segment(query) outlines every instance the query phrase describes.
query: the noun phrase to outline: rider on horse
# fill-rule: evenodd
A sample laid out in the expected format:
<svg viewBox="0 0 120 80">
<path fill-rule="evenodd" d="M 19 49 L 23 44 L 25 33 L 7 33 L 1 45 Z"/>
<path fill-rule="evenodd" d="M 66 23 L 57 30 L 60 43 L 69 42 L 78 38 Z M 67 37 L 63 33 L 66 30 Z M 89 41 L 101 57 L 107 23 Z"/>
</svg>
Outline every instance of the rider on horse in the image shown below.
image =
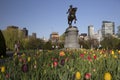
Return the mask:
<svg viewBox="0 0 120 80">
<path fill-rule="evenodd" d="M 73 8 L 71 4 L 69 10 L 68 8 L 67 15 L 69 13 L 70 16 L 71 14 L 71 12 Z"/>
<path fill-rule="evenodd" d="M 75 20 L 75 22 L 74 22 L 75 24 L 77 19 L 76 18 L 75 12 L 76 13 L 77 8 L 73 8 L 71 4 L 69 10 L 68 8 L 67 15 L 69 12 L 68 19 L 68 24 L 71 25 L 73 20 Z"/>
</svg>

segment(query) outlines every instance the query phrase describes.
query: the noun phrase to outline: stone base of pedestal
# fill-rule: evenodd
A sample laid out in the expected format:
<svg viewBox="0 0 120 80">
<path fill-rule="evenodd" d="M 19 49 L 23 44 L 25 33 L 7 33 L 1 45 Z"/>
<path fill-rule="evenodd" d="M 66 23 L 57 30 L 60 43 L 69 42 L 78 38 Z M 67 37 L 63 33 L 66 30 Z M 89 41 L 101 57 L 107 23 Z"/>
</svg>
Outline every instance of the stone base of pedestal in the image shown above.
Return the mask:
<svg viewBox="0 0 120 80">
<path fill-rule="evenodd" d="M 65 32 L 65 41 L 64 48 L 67 48 L 76 49 L 80 48 L 78 37 L 78 32 L 79 32 L 77 28 L 78 27 L 72 26 L 71 26 L 67 28 Z"/>
</svg>

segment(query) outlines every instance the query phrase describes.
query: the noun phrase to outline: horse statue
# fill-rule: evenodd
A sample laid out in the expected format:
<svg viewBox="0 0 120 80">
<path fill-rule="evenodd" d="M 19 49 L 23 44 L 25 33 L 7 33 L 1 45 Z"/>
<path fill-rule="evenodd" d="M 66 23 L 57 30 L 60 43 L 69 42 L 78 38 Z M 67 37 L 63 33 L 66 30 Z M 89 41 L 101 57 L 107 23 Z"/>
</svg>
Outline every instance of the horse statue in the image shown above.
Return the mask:
<svg viewBox="0 0 120 80">
<path fill-rule="evenodd" d="M 76 18 L 76 14 L 75 16 L 77 10 L 76 6 L 74 9 L 73 7 L 69 13 L 68 18 L 68 22 L 69 26 L 72 26 L 73 19 L 75 24 L 77 20 Z"/>
</svg>

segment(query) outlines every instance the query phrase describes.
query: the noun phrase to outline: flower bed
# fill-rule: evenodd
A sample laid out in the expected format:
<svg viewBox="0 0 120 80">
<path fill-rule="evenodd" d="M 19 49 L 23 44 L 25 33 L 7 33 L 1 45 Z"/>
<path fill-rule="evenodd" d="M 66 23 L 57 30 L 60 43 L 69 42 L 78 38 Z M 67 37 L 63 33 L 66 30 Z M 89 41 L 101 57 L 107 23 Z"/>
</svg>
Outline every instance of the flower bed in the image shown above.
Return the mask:
<svg viewBox="0 0 120 80">
<path fill-rule="evenodd" d="M 120 51 L 116 50 L 116 51 L 109 50 L 111 51 L 105 50 L 89 50 L 82 49 L 78 50 L 65 50 L 59 51 L 61 50 L 53 51 L 41 51 L 43 52 L 37 51 L 33 53 L 23 53 L 22 55 L 18 55 L 14 54 L 13 59 L 14 60 L 9 61 L 3 65 L 0 66 L 0 71 L 1 69 L 0 76 L 0 80 L 40 80 L 120 80 L 120 75 L 119 77 L 120 71 Z"/>
</svg>

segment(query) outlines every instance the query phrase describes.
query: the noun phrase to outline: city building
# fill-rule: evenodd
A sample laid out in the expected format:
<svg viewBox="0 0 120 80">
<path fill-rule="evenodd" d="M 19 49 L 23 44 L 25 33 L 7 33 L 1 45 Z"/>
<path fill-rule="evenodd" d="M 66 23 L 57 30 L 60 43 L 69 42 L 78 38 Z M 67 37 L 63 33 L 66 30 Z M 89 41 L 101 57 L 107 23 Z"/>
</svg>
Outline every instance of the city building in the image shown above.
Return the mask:
<svg viewBox="0 0 120 80">
<path fill-rule="evenodd" d="M 114 22 L 108 21 L 103 21 L 102 24 L 102 37 L 106 37 L 110 35 L 114 35 L 115 33 L 115 27 Z"/>
<path fill-rule="evenodd" d="M 92 38 L 94 35 L 94 29 L 93 25 L 89 25 L 88 28 L 88 37 Z"/>
<path fill-rule="evenodd" d="M 118 26 L 117 29 L 118 29 L 117 34 L 118 38 L 120 38 L 120 26 Z"/>
<path fill-rule="evenodd" d="M 24 38 L 27 38 L 28 36 L 28 30 L 25 28 L 22 29 L 22 30 Z"/>
<path fill-rule="evenodd" d="M 32 37 L 34 38 L 38 38 L 36 36 L 36 33 L 32 33 Z"/>
<path fill-rule="evenodd" d="M 87 33 L 81 33 L 79 36 L 80 40 L 88 40 L 88 38 Z"/>
<path fill-rule="evenodd" d="M 50 39 L 52 43 L 57 43 L 59 39 L 59 35 L 58 32 L 52 32 L 50 35 Z"/>
<path fill-rule="evenodd" d="M 103 40 L 102 35 L 102 30 L 98 30 L 97 34 L 98 32 L 98 41 L 102 41 Z"/>
</svg>

